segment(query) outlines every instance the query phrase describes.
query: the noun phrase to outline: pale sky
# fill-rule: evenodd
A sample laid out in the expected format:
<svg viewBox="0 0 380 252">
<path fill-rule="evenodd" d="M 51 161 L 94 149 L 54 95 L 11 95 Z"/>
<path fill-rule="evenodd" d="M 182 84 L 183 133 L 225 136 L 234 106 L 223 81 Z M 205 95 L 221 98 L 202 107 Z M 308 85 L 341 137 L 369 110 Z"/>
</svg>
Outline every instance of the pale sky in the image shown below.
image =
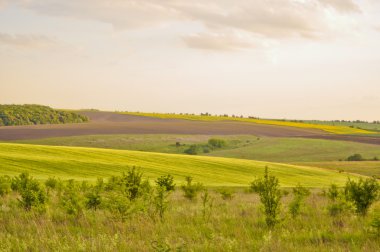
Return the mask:
<svg viewBox="0 0 380 252">
<path fill-rule="evenodd" d="M 106 110 L 118 110 L 156 112 L 224 113 L 249 115 L 270 118 L 309 119 L 349 119 L 380 120 L 380 0 L 157 0 L 0 0 L 0 103 L 34 103 L 48 105 L 57 108 L 96 108 Z"/>
</svg>

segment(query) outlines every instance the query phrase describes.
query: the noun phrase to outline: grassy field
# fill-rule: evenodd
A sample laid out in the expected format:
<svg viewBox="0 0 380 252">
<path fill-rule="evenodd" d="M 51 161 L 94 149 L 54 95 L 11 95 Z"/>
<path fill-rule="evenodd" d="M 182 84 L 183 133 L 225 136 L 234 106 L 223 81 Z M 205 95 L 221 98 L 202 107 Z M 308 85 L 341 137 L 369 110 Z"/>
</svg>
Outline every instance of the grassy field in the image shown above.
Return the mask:
<svg viewBox="0 0 380 252">
<path fill-rule="evenodd" d="M 105 177 L 119 174 L 133 166 L 140 166 L 145 175 L 151 178 L 155 178 L 163 174 L 172 174 L 178 182 L 182 182 L 185 176 L 190 176 L 208 186 L 246 186 L 257 176 L 261 176 L 266 165 L 271 172 L 279 178 L 282 186 L 293 186 L 299 183 L 308 187 L 323 187 L 335 183 L 341 186 L 346 180 L 348 175 L 325 169 L 256 161 L 228 158 L 182 155 L 142 152 L 132 151 L 74 147 L 61 147 L 0 143 L 0 175 L 15 175 L 22 172 L 27 171 L 38 178 L 43 179 L 52 176 L 68 179 L 69 178 L 94 180 L 98 177 Z"/>
<path fill-rule="evenodd" d="M 285 121 L 280 120 L 260 119 L 248 118 L 234 117 L 212 116 L 189 115 L 183 114 L 172 114 L 152 113 L 130 112 L 120 112 L 120 113 L 139 116 L 144 116 L 160 118 L 167 119 L 180 119 L 189 120 L 212 121 L 223 121 L 228 120 L 253 123 L 293 127 L 311 129 L 316 129 L 325 131 L 330 133 L 339 134 L 369 134 L 374 133 L 368 130 L 361 129 L 348 127 L 349 126 L 339 125 L 340 126 L 317 124 L 308 123 Z"/>
<path fill-rule="evenodd" d="M 319 167 L 333 170 L 338 171 L 340 170 L 345 172 L 352 173 L 361 174 L 367 176 L 375 176 L 380 179 L 380 162 L 367 161 L 349 162 L 346 161 L 344 162 L 299 162 L 295 164 L 302 165 L 306 165 L 315 167 Z"/>
<path fill-rule="evenodd" d="M 259 160 L 275 162 L 306 162 L 329 161 L 335 161 L 344 160 L 351 155 L 357 153 L 361 154 L 365 159 L 371 159 L 377 156 L 380 158 L 380 148 L 378 145 L 374 145 L 350 142 L 342 141 L 312 139 L 292 138 L 260 138 L 259 140 L 253 141 L 245 146 L 212 152 L 206 155 L 215 156 L 231 157 L 234 158 Z"/>
<path fill-rule="evenodd" d="M 349 156 L 358 153 L 364 156 L 364 158 L 370 159 L 376 156 L 380 158 L 380 147 L 377 145 L 366 144 L 344 141 L 295 138 L 277 138 L 263 137 L 259 138 L 251 135 L 237 135 L 223 136 L 201 135 L 141 135 L 97 135 L 53 138 L 33 140 L 17 141 L 20 143 L 25 143 L 47 145 L 91 147 L 117 149 L 132 150 L 180 154 L 192 144 L 206 144 L 210 138 L 217 138 L 225 140 L 226 146 L 221 149 L 217 149 L 205 154 L 200 152 L 200 155 L 204 155 L 245 159 L 276 162 L 308 162 L 337 161 L 346 159 Z M 176 142 L 180 143 L 181 147 L 176 147 Z"/>
<path fill-rule="evenodd" d="M 184 198 L 182 192 L 178 190 L 168 198 L 168 208 L 163 221 L 158 220 L 150 210 L 129 213 L 128 218 L 123 221 L 114 213 L 107 210 L 107 197 L 102 195 L 104 203 L 97 211 L 84 209 L 82 214 L 76 217 L 68 215 L 59 203 L 59 193 L 51 192 L 47 210 L 44 214 L 33 211 L 27 212 L 17 204 L 17 195 L 13 194 L 1 199 L 0 216 L 0 251 L 188 251 L 306 251 L 378 251 L 380 244 L 380 239 L 371 225 L 376 209 L 380 209 L 378 204 L 372 208 L 370 214 L 365 217 L 356 216 L 352 211 L 346 211 L 338 216 L 330 216 L 327 210 L 329 202 L 326 197 L 321 196 L 320 192 L 313 192 L 302 207 L 300 215 L 295 218 L 290 217 L 288 207 L 293 197 L 292 193 L 282 199 L 281 216 L 281 222 L 273 229 L 268 229 L 265 223 L 259 200 L 257 195 L 241 192 L 236 192 L 231 200 L 223 200 L 218 192 L 210 191 L 211 201 L 207 203 L 207 212 L 210 217 L 204 218 L 202 202 L 198 196 L 198 201 L 190 201 Z M 79 198 L 84 196 L 80 193 Z"/>
</svg>

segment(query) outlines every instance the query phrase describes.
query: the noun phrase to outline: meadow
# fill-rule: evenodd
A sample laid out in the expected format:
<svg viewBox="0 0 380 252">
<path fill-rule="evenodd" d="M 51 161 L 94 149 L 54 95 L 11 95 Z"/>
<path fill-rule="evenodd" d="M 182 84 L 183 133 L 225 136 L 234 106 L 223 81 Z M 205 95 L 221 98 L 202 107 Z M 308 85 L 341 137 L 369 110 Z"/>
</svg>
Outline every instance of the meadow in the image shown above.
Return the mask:
<svg viewBox="0 0 380 252">
<path fill-rule="evenodd" d="M 40 179 L 46 179 L 51 176 L 55 176 L 65 179 L 73 179 L 95 181 L 97 177 L 102 177 L 121 174 L 133 166 L 140 167 L 146 176 L 152 178 L 169 173 L 173 175 L 176 181 L 183 182 L 185 176 L 190 176 L 207 186 L 246 186 L 256 177 L 262 175 L 265 167 L 269 167 L 270 171 L 281 180 L 281 186 L 294 186 L 299 183 L 307 187 L 325 187 L 333 183 L 343 185 L 349 175 L 326 169 L 303 166 L 248 160 L 228 158 L 171 154 L 92 148 L 47 146 L 37 145 L 0 143 L 0 175 L 16 175 L 23 172 L 27 172 Z"/>
<path fill-rule="evenodd" d="M 226 144 L 221 148 L 212 150 L 208 153 L 199 152 L 197 155 L 231 158 L 294 164 L 300 164 L 304 166 L 318 167 L 330 169 L 337 171 L 343 171 L 360 174 L 367 176 L 380 176 L 380 162 L 371 161 L 349 162 L 344 161 L 351 155 L 359 153 L 366 159 L 380 158 L 380 147 L 377 145 L 343 141 L 315 139 L 297 138 L 259 137 L 251 135 L 185 135 L 163 134 L 141 134 L 137 135 L 96 135 L 65 137 L 17 141 L 19 143 L 60 146 L 71 146 L 90 147 L 129 150 L 178 154 L 182 154 L 193 144 L 205 146 L 210 138 L 215 138 L 223 140 Z M 175 145 L 178 142 L 180 146 Z"/>
<path fill-rule="evenodd" d="M 47 191 L 47 199 L 44 208 L 33 208 L 27 211 L 22 207 L 19 193 L 15 192 L 0 197 L 0 251 L 182 251 L 377 251 L 380 245 L 380 206 L 378 202 L 373 205 L 365 216 L 355 214 L 353 206 L 343 201 L 341 206 L 331 201 L 324 190 L 318 189 L 311 190 L 311 194 L 302 200 L 295 215 L 294 212 L 295 193 L 290 189 L 282 189 L 277 224 L 273 227 L 268 227 L 258 195 L 248 191 L 248 186 L 240 189 L 229 189 L 228 198 L 222 189 L 204 189 L 192 200 L 187 199 L 179 188 L 181 184 L 177 184 L 177 190 L 164 196 L 164 211 L 161 216 L 157 210 L 159 206 L 155 190 L 131 202 L 120 192 L 116 194 L 116 189 L 108 189 L 108 180 L 99 180 L 94 188 L 78 181 L 76 185 L 68 181 L 61 181 L 54 185 L 51 181 L 41 188 Z M 96 198 L 97 207 L 93 208 L 92 196 L 96 188 L 102 188 Z"/>
<path fill-rule="evenodd" d="M 374 132 L 364 129 L 354 128 L 344 125 L 338 125 L 318 124 L 298 122 L 288 121 L 284 120 L 264 119 L 248 118 L 236 116 L 235 117 L 229 116 L 230 117 L 222 116 L 203 115 L 180 114 L 173 114 L 153 113 L 131 112 L 118 112 L 124 114 L 140 116 L 151 117 L 166 119 L 179 119 L 201 121 L 235 121 L 252 123 L 261 124 L 281 126 L 301 128 L 308 129 L 315 129 L 324 131 L 329 133 L 338 134 L 373 134 Z"/>
<path fill-rule="evenodd" d="M 377 156 L 380 158 L 380 147 L 377 145 L 343 141 L 299 138 L 269 137 L 259 137 L 252 135 L 187 135 L 165 134 L 125 134 L 123 135 L 96 135 L 78 136 L 15 141 L 15 142 L 20 143 L 43 145 L 89 147 L 143 151 L 182 154 L 191 144 L 205 145 L 209 139 L 215 138 L 224 140 L 226 144 L 223 148 L 213 150 L 208 153 L 197 153 L 200 155 L 204 155 L 276 162 L 306 162 L 335 161 L 344 160 L 349 156 L 356 153 L 360 153 L 366 158 L 371 159 Z M 176 143 L 180 144 L 178 147 Z"/>
<path fill-rule="evenodd" d="M 347 193 L 348 181 L 356 182 L 374 176 L 379 176 L 380 161 L 348 162 L 347 157 L 357 153 L 369 160 L 380 156 L 379 145 L 337 140 L 290 137 L 278 137 L 237 134 L 116 134 L 88 135 L 90 123 L 82 126 L 84 135 L 61 137 L 17 140 L 0 143 L 0 251 L 218 251 L 377 251 L 380 246 L 380 204 L 376 194 L 366 214 L 360 214 Z M 271 175 L 280 181 L 274 195 L 280 201 L 275 225 L 269 225 L 260 192 L 254 191 L 251 183 L 262 177 L 267 167 Z M 137 120 L 139 124 L 154 125 L 153 121 L 143 122 L 141 118 L 122 118 L 110 113 L 97 113 L 100 119 L 94 124 L 101 128 L 111 121 L 118 127 L 133 126 L 133 120 Z M 158 177 L 172 175 L 177 190 L 164 192 L 156 182 Z M 350 134 L 357 129 L 338 126 L 321 129 L 337 135 L 350 129 Z M 142 179 L 125 180 L 134 166 L 141 172 Z M 35 178 L 24 184 L 21 174 L 26 172 Z M 285 127 L 268 126 L 273 134 Z M 209 116 L 201 116 L 212 122 L 220 120 Z M 139 186 L 131 185 L 130 181 L 138 181 Z M 193 185 L 187 184 L 191 176 Z M 188 152 L 193 146 L 196 152 Z M 215 145 L 211 144 L 210 139 L 214 139 Z M 360 193 L 370 191 L 369 187 Z"/>
</svg>

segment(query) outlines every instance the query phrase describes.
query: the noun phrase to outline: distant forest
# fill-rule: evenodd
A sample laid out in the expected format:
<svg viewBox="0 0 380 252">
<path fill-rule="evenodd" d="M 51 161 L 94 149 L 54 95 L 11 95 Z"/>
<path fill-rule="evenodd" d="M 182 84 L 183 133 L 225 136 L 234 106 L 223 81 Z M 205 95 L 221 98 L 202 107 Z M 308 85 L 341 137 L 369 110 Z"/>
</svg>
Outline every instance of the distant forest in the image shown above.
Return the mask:
<svg viewBox="0 0 380 252">
<path fill-rule="evenodd" d="M 80 123 L 89 121 L 88 117 L 72 112 L 60 110 L 53 109 L 47 106 L 35 105 L 0 105 L 0 126 L 25 125 L 50 124 Z"/>
</svg>

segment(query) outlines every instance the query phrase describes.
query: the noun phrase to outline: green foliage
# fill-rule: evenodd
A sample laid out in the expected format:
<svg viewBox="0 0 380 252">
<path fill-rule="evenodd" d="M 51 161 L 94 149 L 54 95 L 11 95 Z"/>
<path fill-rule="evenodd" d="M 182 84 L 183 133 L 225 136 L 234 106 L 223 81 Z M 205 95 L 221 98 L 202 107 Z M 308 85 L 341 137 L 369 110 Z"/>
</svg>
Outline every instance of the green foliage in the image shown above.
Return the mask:
<svg viewBox="0 0 380 252">
<path fill-rule="evenodd" d="M 87 209 L 91 209 L 95 211 L 96 211 L 98 207 L 99 207 L 102 202 L 102 198 L 101 197 L 99 188 L 95 187 L 91 190 L 91 191 L 85 194 L 85 199 L 86 197 L 85 204 Z"/>
<path fill-rule="evenodd" d="M 47 199 L 46 193 L 41 186 L 39 182 L 32 177 L 30 177 L 28 173 L 21 173 L 18 177 L 14 177 L 12 181 L 12 185 L 11 186 L 13 190 L 19 192 L 21 199 L 18 200 L 20 204 L 26 211 L 30 211 L 33 207 L 39 210 L 44 210 Z"/>
<path fill-rule="evenodd" d="M 362 215 L 366 215 L 369 208 L 377 199 L 379 192 L 380 188 L 378 183 L 376 179 L 372 178 L 368 178 L 364 180 L 364 179 L 360 178 L 358 182 L 356 182 L 350 179 L 347 182 L 345 188 L 345 194 L 348 201 L 352 202 L 355 208 L 357 213 Z"/>
<path fill-rule="evenodd" d="M 224 189 L 220 189 L 219 192 L 223 200 L 231 200 L 233 198 L 234 192 L 232 189 L 222 188 Z"/>
<path fill-rule="evenodd" d="M 304 187 L 302 187 L 299 183 L 297 186 L 293 188 L 293 193 L 294 197 L 292 201 L 290 202 L 289 207 L 289 211 L 292 217 L 294 218 L 300 214 L 301 207 L 304 203 L 305 198 L 309 195 L 310 195 L 310 190 Z"/>
<path fill-rule="evenodd" d="M 133 167 L 125 174 L 123 174 L 123 176 L 121 180 L 125 187 L 125 191 L 129 200 L 134 200 L 142 195 L 142 187 L 143 183 L 142 179 L 143 173 L 136 168 L 137 167 Z"/>
<path fill-rule="evenodd" d="M 45 186 L 48 188 L 53 190 L 56 189 L 57 186 L 59 182 L 58 179 L 57 179 L 54 177 L 49 177 L 45 182 Z"/>
<path fill-rule="evenodd" d="M 338 216 L 342 214 L 345 210 L 349 209 L 349 206 L 345 200 L 344 194 L 343 193 L 338 187 L 336 184 L 331 184 L 326 194 L 329 200 L 330 201 L 328 206 L 327 207 L 330 216 Z"/>
<path fill-rule="evenodd" d="M 78 123 L 87 122 L 88 118 L 79 114 L 71 112 L 58 110 L 53 109 L 47 106 L 35 105 L 0 105 L 0 126 L 25 125 L 50 124 L 73 123 Z"/>
<path fill-rule="evenodd" d="M 108 197 L 107 204 L 107 208 L 111 213 L 119 218 L 123 221 L 124 221 L 132 214 L 133 210 L 132 204 L 128 198 L 123 194 L 112 192 Z"/>
<path fill-rule="evenodd" d="M 176 190 L 175 189 L 174 177 L 172 175 L 168 174 L 169 175 L 163 175 L 158 178 L 157 178 L 155 182 L 158 187 L 163 187 L 167 192 L 172 191 Z"/>
<path fill-rule="evenodd" d="M 327 193 L 327 197 L 332 201 L 336 201 L 338 198 L 340 194 L 338 187 L 336 184 L 331 184 L 331 185 L 328 190 Z"/>
<path fill-rule="evenodd" d="M 282 194 L 280 188 L 278 179 L 274 176 L 270 176 L 268 170 L 266 166 L 263 178 L 259 178 L 251 183 L 251 190 L 259 194 L 260 200 L 264 207 L 264 211 L 266 218 L 266 222 L 269 227 L 273 227 L 278 221 L 278 216 L 280 209 L 280 201 Z"/>
<path fill-rule="evenodd" d="M 372 219 L 370 223 L 370 225 L 372 229 L 373 232 L 378 236 L 380 236 L 380 213 L 378 212 L 376 212 L 374 217 Z"/>
<path fill-rule="evenodd" d="M 207 189 L 204 189 L 202 195 L 201 193 L 202 207 L 202 216 L 203 218 L 206 222 L 209 221 L 210 218 L 212 213 L 214 199 L 211 197 Z"/>
<path fill-rule="evenodd" d="M 195 144 L 193 144 L 189 146 L 190 147 L 183 152 L 190 155 L 197 155 L 200 151 L 201 148 L 199 148 L 201 147 Z"/>
<path fill-rule="evenodd" d="M 0 197 L 2 197 L 8 194 L 9 192 L 10 194 L 11 188 L 11 179 L 10 177 L 5 175 L 6 176 L 0 176 Z"/>
<path fill-rule="evenodd" d="M 188 176 L 184 179 L 186 180 L 186 184 L 181 186 L 181 188 L 184 193 L 184 197 L 190 200 L 195 200 L 199 192 L 203 189 L 203 185 L 200 183 L 192 183 L 193 179 L 191 176 Z"/>
<path fill-rule="evenodd" d="M 60 202 L 62 206 L 65 210 L 67 214 L 77 217 L 83 213 L 83 200 L 78 187 L 76 185 L 74 180 L 69 180 L 66 185 L 63 191 L 63 193 L 61 197 Z"/>
<path fill-rule="evenodd" d="M 210 146 L 212 146 L 210 147 L 214 149 L 219 148 L 223 148 L 226 144 L 225 140 L 222 139 L 212 138 L 208 140 L 209 147 Z"/>
<path fill-rule="evenodd" d="M 163 186 L 157 186 L 155 191 L 154 202 L 156 212 L 159 216 L 161 220 L 163 220 L 165 211 L 167 210 L 168 206 L 169 203 L 168 198 L 170 191 L 171 190 L 167 190 L 167 187 Z"/>
<path fill-rule="evenodd" d="M 356 154 L 349 156 L 347 159 L 347 161 L 363 161 L 364 159 L 361 154 Z"/>
</svg>

